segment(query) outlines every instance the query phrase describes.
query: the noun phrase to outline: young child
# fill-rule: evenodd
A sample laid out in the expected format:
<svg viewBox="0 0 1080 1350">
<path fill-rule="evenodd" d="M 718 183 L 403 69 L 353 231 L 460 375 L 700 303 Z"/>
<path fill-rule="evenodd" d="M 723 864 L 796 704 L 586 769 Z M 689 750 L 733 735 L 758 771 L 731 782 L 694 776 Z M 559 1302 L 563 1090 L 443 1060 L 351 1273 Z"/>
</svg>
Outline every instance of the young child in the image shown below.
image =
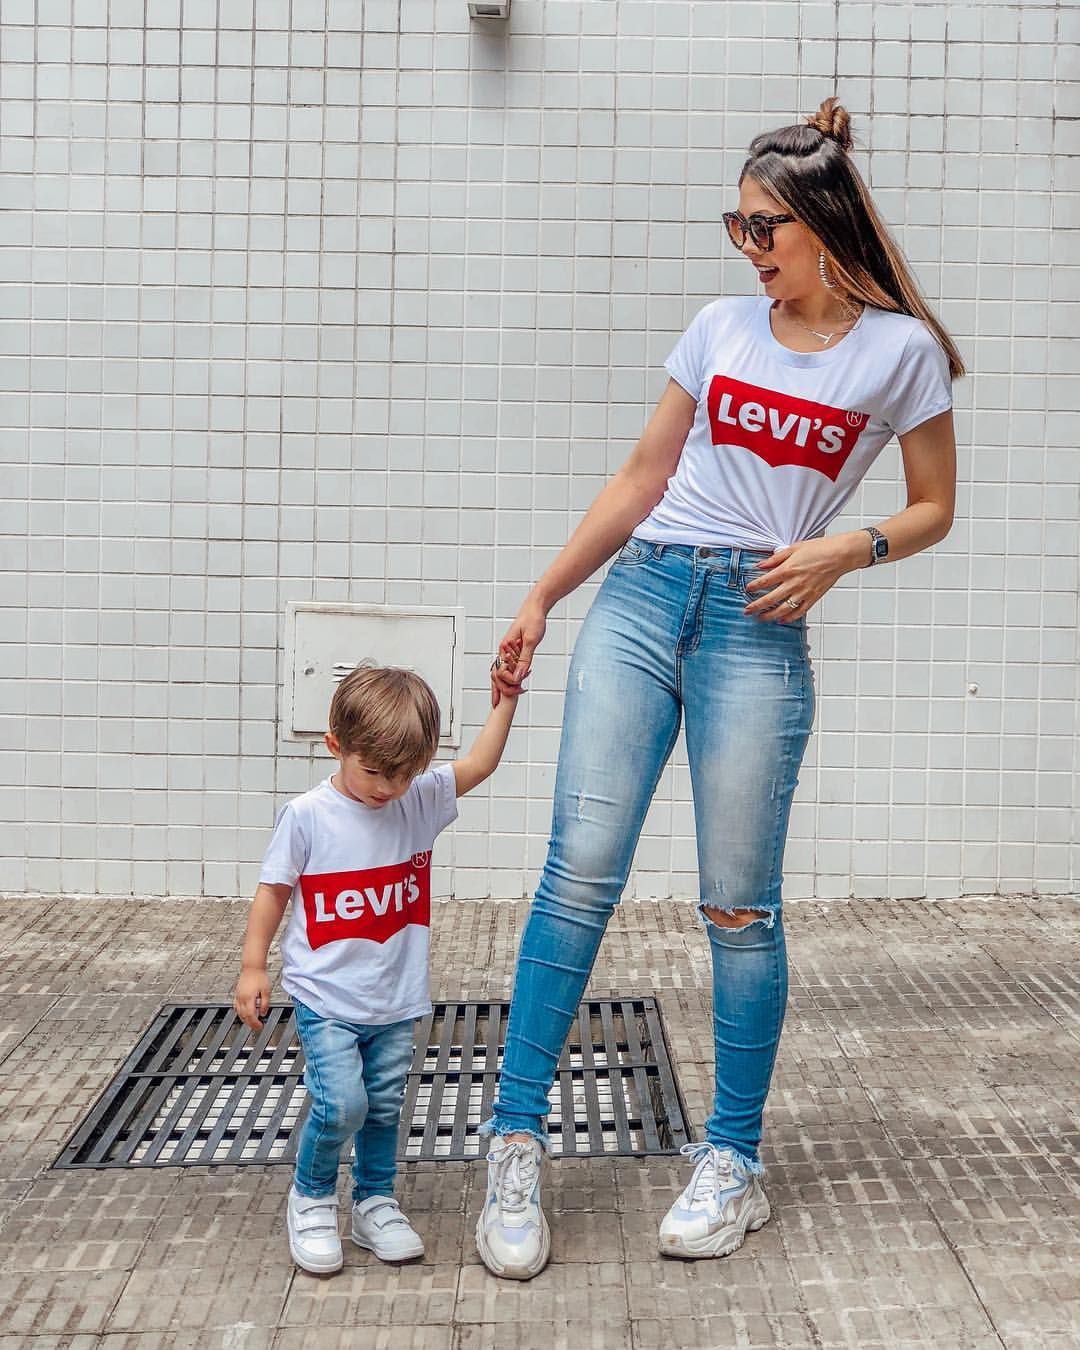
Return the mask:
<svg viewBox="0 0 1080 1350">
<path fill-rule="evenodd" d="M 338 1229 L 336 1186 L 340 1152 L 352 1136 L 354 1144 L 351 1240 L 389 1262 L 422 1257 L 424 1244 L 394 1200 L 399 1115 L 413 1054 L 413 1020 L 431 1011 L 428 970 L 430 854 L 434 840 L 457 816 L 456 798 L 483 782 L 500 762 L 516 702 L 503 697 L 463 759 L 428 770 L 438 744 L 440 715 L 435 695 L 424 681 L 407 670 L 364 665 L 343 678 L 332 700 L 326 746 L 340 764 L 334 775 L 282 808 L 266 852 L 248 922 L 234 1007 L 245 1024 L 257 1031 L 271 1001 L 266 955 L 291 897 L 294 903 L 282 947 L 282 987 L 293 998 L 311 1108 L 301 1133 L 286 1217 L 293 1261 L 311 1273 L 331 1273 L 344 1264 Z"/>
</svg>

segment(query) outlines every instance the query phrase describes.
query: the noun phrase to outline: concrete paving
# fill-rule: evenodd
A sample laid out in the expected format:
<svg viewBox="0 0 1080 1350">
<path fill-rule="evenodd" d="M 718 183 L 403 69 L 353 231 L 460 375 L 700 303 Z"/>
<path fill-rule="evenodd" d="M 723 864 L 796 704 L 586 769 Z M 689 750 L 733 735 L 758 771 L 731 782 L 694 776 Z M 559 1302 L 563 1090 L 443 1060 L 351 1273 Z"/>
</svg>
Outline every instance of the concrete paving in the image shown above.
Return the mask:
<svg viewBox="0 0 1080 1350">
<path fill-rule="evenodd" d="M 729 1259 L 689 1264 L 659 1259 L 654 1248 L 657 1224 L 688 1172 L 677 1158 L 556 1161 L 546 1188 L 555 1244 L 551 1267 L 530 1284 L 496 1282 L 477 1261 L 470 1238 L 483 1187 L 476 1164 L 406 1165 L 401 1200 L 429 1244 L 425 1262 L 392 1269 L 346 1242 L 345 1269 L 330 1279 L 299 1273 L 288 1258 L 283 1218 L 288 1166 L 52 1172 L 49 1164 L 164 1001 L 229 1000 L 247 907 L 214 901 L 5 900 L 0 910 L 0 1350 L 204 1350 L 562 1350 L 789 1347 L 1076 1349 L 1080 1336 L 1080 904 L 1065 898 L 1028 904 L 999 900 L 798 903 L 788 907 L 791 1001 L 768 1114 L 765 1153 L 774 1220 Z M 699 1133 L 710 1093 L 709 954 L 693 906 L 631 901 L 612 921 L 590 993 L 658 995 L 692 1125 Z M 435 907 L 433 979 L 437 998 L 508 997 L 524 904 L 463 902 Z"/>
</svg>

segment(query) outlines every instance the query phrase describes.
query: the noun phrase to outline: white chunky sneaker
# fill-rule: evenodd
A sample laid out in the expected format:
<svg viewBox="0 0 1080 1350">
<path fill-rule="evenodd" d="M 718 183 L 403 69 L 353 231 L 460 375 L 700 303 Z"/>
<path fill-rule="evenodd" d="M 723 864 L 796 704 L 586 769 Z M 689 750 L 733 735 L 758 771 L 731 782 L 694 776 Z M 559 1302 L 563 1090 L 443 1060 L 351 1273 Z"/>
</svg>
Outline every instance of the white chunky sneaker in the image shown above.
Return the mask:
<svg viewBox="0 0 1080 1350">
<path fill-rule="evenodd" d="M 759 1176 L 750 1172 L 734 1152 L 706 1143 L 684 1145 L 681 1151 L 697 1163 L 689 1183 L 662 1221 L 659 1236 L 659 1250 L 662 1255 L 683 1258 L 721 1257 L 732 1253 L 742 1245 L 747 1232 L 759 1230 L 770 1218 L 770 1206 Z"/>
<path fill-rule="evenodd" d="M 287 1224 L 290 1252 L 295 1263 L 309 1273 L 324 1274 L 336 1272 L 343 1265 L 343 1253 L 338 1231 L 338 1204 L 336 1195 L 312 1199 L 300 1195 L 290 1187 L 287 1210 Z"/>
<path fill-rule="evenodd" d="M 488 1153 L 487 1196 L 476 1226 L 477 1249 L 484 1264 L 493 1274 L 506 1278 L 524 1280 L 531 1279 L 545 1267 L 550 1257 L 550 1230 L 540 1204 L 540 1177 L 543 1149 L 538 1141 L 511 1142 L 495 1137 Z"/>
<path fill-rule="evenodd" d="M 370 1250 L 384 1262 L 402 1262 L 422 1257 L 424 1253 L 423 1241 L 413 1228 L 393 1197 L 373 1196 L 352 1205 L 351 1239 L 357 1246 Z"/>
</svg>

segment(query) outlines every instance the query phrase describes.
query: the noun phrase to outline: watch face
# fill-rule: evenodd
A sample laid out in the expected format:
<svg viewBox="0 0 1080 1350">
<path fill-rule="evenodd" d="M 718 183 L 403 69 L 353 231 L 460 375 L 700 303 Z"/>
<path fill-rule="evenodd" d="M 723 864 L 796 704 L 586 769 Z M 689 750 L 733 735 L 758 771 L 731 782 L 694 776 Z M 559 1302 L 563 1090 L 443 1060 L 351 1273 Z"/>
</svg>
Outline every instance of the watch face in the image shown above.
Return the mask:
<svg viewBox="0 0 1080 1350">
<path fill-rule="evenodd" d="M 888 541 L 884 538 L 877 538 L 873 540 L 873 547 L 874 557 L 878 559 L 888 557 Z"/>
</svg>

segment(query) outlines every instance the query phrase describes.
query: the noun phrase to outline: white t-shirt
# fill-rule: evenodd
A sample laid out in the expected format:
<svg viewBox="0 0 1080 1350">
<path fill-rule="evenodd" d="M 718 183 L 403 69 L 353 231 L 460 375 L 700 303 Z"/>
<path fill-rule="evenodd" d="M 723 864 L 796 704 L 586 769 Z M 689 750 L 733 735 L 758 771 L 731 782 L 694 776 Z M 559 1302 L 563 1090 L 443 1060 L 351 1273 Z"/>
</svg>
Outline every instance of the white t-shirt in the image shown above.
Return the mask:
<svg viewBox="0 0 1080 1350">
<path fill-rule="evenodd" d="M 847 501 L 885 444 L 952 406 L 947 356 L 923 321 L 866 306 L 854 329 L 836 345 L 811 354 L 787 350 L 772 334 L 767 296 L 715 300 L 698 313 L 666 362 L 667 372 L 699 403 L 679 464 L 661 501 L 634 533 L 654 542 L 740 546 L 771 551 L 822 534 Z"/>
<path fill-rule="evenodd" d="M 431 1011 L 428 966 L 430 909 L 430 860 L 433 841 L 457 816 L 456 785 L 452 765 L 446 763 L 417 777 L 402 797 L 375 810 L 340 793 L 328 780 L 283 806 L 264 857 L 259 882 L 293 886 L 291 914 L 282 944 L 283 988 L 321 1016 L 360 1024 L 383 1025 L 418 1017 Z"/>
</svg>

